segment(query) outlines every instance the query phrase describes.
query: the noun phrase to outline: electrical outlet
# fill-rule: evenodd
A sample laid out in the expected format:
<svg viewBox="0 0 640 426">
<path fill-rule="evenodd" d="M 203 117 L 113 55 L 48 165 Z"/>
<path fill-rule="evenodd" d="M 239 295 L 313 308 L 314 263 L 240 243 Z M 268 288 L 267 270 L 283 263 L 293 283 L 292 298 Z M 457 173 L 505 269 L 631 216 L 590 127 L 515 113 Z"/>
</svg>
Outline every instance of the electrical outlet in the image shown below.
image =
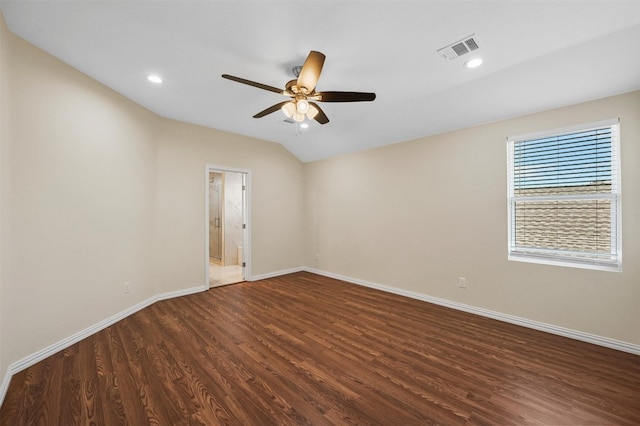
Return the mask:
<svg viewBox="0 0 640 426">
<path fill-rule="evenodd" d="M 459 277 L 459 281 L 458 284 L 459 288 L 466 289 L 467 287 L 466 278 L 462 277 Z"/>
<path fill-rule="evenodd" d="M 320 261 L 320 255 L 321 254 L 317 253 L 316 252 L 315 259 L 317 262 Z"/>
<path fill-rule="evenodd" d="M 131 283 L 132 282 L 128 281 L 124 283 L 124 292 L 125 294 L 129 293 L 130 289 L 130 285 Z"/>
</svg>

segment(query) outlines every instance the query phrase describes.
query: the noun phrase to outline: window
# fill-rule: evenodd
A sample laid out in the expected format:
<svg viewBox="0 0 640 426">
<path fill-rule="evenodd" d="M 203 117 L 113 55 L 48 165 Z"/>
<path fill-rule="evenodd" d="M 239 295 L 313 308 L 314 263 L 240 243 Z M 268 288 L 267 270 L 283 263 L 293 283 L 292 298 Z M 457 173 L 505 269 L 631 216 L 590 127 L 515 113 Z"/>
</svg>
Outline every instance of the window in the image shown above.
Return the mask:
<svg viewBox="0 0 640 426">
<path fill-rule="evenodd" d="M 607 270 L 621 270 L 620 211 L 619 124 L 617 120 L 582 126 L 576 128 L 508 138 L 508 182 L 509 260 L 514 260 Z"/>
</svg>

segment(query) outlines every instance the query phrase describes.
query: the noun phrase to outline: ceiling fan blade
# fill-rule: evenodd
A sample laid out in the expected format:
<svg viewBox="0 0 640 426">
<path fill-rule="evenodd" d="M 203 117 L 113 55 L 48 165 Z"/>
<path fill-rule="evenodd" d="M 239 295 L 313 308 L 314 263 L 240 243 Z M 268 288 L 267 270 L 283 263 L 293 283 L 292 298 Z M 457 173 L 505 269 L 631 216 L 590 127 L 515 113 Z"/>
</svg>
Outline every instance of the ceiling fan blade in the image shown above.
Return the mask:
<svg viewBox="0 0 640 426">
<path fill-rule="evenodd" d="M 324 102 L 351 102 L 372 101 L 377 97 L 375 93 L 357 92 L 329 91 L 319 92 L 315 94 L 314 98 L 319 101 Z"/>
<path fill-rule="evenodd" d="M 280 94 L 284 94 L 283 90 L 275 87 L 256 82 L 242 78 L 226 74 L 221 75 L 223 78 L 238 82 L 244 84 L 252 86 Z"/>
<path fill-rule="evenodd" d="M 303 87 L 307 89 L 310 94 L 315 88 L 321 73 L 325 59 L 325 55 L 316 51 L 311 51 L 305 61 L 298 77 L 297 84 L 298 87 Z"/>
<path fill-rule="evenodd" d="M 316 103 L 310 102 L 309 103 L 309 111 L 307 114 L 308 118 L 315 119 L 318 123 L 323 124 L 325 124 L 329 122 L 329 120 L 325 113 L 322 110 Z"/>
<path fill-rule="evenodd" d="M 283 105 L 284 105 L 291 102 L 292 101 L 284 101 L 282 102 L 274 105 L 254 115 L 253 118 L 260 118 L 272 113 L 281 109 Z"/>
</svg>

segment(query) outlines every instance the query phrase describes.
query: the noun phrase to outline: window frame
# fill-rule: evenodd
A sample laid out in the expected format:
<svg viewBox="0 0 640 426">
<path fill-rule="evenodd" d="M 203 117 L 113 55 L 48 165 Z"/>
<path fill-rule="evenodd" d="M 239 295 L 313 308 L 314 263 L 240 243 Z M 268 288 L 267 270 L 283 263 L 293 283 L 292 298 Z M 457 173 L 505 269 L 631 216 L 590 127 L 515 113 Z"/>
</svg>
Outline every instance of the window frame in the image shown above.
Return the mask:
<svg viewBox="0 0 640 426">
<path fill-rule="evenodd" d="M 507 180 L 508 260 L 523 262 L 589 269 L 622 272 L 622 205 L 620 147 L 620 119 L 612 119 L 568 127 L 509 137 L 507 139 Z M 577 195 L 521 196 L 515 196 L 514 153 L 515 144 L 521 142 L 553 137 L 597 129 L 607 127 L 612 127 L 611 156 L 611 193 L 588 193 Z M 555 249 L 527 248 L 517 248 L 516 243 L 515 216 L 516 212 L 515 203 L 519 201 L 546 201 L 593 200 L 606 199 L 611 201 L 611 249 L 609 255 L 611 260 L 605 260 L 582 258 L 571 258 L 561 255 L 561 250 Z"/>
</svg>

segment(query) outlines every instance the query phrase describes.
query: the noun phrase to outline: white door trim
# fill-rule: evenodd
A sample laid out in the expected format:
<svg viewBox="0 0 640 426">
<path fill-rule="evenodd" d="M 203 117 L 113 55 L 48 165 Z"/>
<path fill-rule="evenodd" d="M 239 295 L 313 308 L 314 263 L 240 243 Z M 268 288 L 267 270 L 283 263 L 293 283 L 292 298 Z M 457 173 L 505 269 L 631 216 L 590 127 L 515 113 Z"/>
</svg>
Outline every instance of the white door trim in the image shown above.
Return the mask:
<svg viewBox="0 0 640 426">
<path fill-rule="evenodd" d="M 205 268 L 205 278 L 204 289 L 209 290 L 209 194 L 209 172 L 228 172 L 241 173 L 246 176 L 245 183 L 246 187 L 244 192 L 245 198 L 245 205 L 244 207 L 245 215 L 244 219 L 246 227 L 244 234 L 243 249 L 243 261 L 246 265 L 244 269 L 244 277 L 246 281 L 251 281 L 251 187 L 251 170 L 211 164 L 206 164 L 204 176 L 205 188 L 204 212 L 205 232 L 204 254 L 203 256 Z"/>
</svg>

